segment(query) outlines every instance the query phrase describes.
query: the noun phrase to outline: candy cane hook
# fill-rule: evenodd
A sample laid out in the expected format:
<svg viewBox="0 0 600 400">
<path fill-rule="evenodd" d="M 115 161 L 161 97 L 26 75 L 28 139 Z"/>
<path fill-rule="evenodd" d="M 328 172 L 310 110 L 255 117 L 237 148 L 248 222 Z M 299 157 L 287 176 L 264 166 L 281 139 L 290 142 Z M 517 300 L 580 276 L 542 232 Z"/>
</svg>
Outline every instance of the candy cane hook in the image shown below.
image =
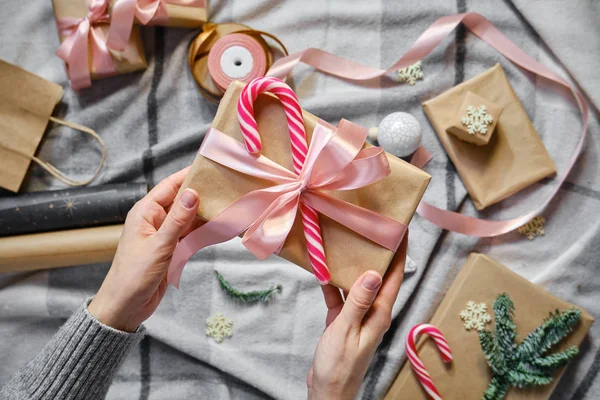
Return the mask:
<svg viewBox="0 0 600 400">
<path fill-rule="evenodd" d="M 442 359 L 447 363 L 452 361 L 452 355 L 447 341 L 441 331 L 434 326 L 429 324 L 418 324 L 411 329 L 406 339 L 405 345 L 408 359 L 420 382 L 430 397 L 435 400 L 443 400 L 434 384 L 430 375 L 427 371 L 424 365 L 418 356 L 416 346 L 416 341 L 421 334 L 427 334 L 434 340 L 442 356 Z"/>
<path fill-rule="evenodd" d="M 284 108 L 288 125 L 291 142 L 294 171 L 299 175 L 305 162 L 308 149 L 305 126 L 303 120 L 301 107 L 295 94 L 289 86 L 279 79 L 270 77 L 256 78 L 242 90 L 238 103 L 238 119 L 247 150 L 251 153 L 259 153 L 262 148 L 262 144 L 254 114 L 254 102 L 260 94 L 266 92 L 274 94 L 281 102 Z M 326 261 L 321 232 L 319 224 L 318 215 L 315 210 L 305 204 L 301 203 L 300 208 L 307 248 L 312 269 L 319 283 L 323 285 L 328 284 L 330 280 L 330 276 Z"/>
</svg>

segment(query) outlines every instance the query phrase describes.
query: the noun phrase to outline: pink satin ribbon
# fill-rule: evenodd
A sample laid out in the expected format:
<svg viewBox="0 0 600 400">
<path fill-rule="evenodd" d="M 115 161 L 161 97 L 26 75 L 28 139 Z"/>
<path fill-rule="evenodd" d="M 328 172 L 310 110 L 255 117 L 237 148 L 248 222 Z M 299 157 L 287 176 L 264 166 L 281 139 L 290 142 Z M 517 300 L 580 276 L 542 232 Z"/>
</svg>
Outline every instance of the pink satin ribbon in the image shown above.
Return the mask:
<svg viewBox="0 0 600 400">
<path fill-rule="evenodd" d="M 154 24 L 165 24 L 168 18 L 167 4 L 177 5 L 201 8 L 206 8 L 206 0 L 117 0 L 112 8 L 112 15 L 111 24 L 109 30 L 107 44 L 110 49 L 121 52 L 125 50 L 130 37 L 134 20 L 135 16 L 141 24 L 146 25 L 151 22 Z"/>
<path fill-rule="evenodd" d="M 492 237 L 514 230 L 541 213 L 560 189 L 580 154 L 587 133 L 588 121 L 588 106 L 583 95 L 566 81 L 525 53 L 516 45 L 507 38 L 488 20 L 477 13 L 472 12 L 463 14 L 442 17 L 433 23 L 417 40 L 396 63 L 386 70 L 373 68 L 350 61 L 316 48 L 310 48 L 280 59 L 272 65 L 267 75 L 284 79 L 298 62 L 302 62 L 328 74 L 352 81 L 365 81 L 381 77 L 396 70 L 409 66 L 422 59 L 436 47 L 461 23 L 477 36 L 497 50 L 511 61 L 526 70 L 534 73 L 570 90 L 578 104 L 582 115 L 583 126 L 578 143 L 565 171 L 550 196 L 539 205 L 526 214 L 509 220 L 497 221 L 484 220 L 441 209 L 422 201 L 416 210 L 420 215 L 438 226 L 451 231 L 478 237 Z M 422 167 L 430 157 L 422 147 L 415 156 L 413 164 Z"/>
<path fill-rule="evenodd" d="M 104 36 L 100 28 L 93 25 L 109 22 L 108 8 L 109 0 L 87 0 L 88 12 L 86 18 L 77 18 L 63 17 L 57 18 L 57 26 L 61 37 L 66 37 L 56 54 L 68 64 L 68 74 L 72 86 L 75 90 L 91 86 L 89 59 L 89 45 L 92 52 L 92 64 L 97 75 L 102 76 L 108 76 L 116 74 L 114 63 L 111 55 L 106 45 Z"/>
<path fill-rule="evenodd" d="M 332 126 L 320 121 L 315 128 L 304 166 L 299 175 L 285 168 L 264 156 L 251 155 L 242 143 L 213 128 L 209 130 L 199 151 L 200 155 L 229 168 L 257 178 L 273 182 L 274 186 L 249 192 L 209 221 L 183 238 L 177 246 L 168 273 L 168 281 L 178 288 L 182 271 L 189 258 L 201 248 L 227 241 L 245 232 L 242 243 L 260 260 L 281 250 L 296 218 L 299 204 L 303 203 L 383 247 L 395 252 L 406 235 L 407 225 L 369 210 L 330 196 L 323 192 L 329 190 L 353 190 L 379 181 L 391 172 L 385 152 L 379 147 L 362 148 L 367 136 L 367 129 L 342 119 L 336 131 Z"/>
</svg>

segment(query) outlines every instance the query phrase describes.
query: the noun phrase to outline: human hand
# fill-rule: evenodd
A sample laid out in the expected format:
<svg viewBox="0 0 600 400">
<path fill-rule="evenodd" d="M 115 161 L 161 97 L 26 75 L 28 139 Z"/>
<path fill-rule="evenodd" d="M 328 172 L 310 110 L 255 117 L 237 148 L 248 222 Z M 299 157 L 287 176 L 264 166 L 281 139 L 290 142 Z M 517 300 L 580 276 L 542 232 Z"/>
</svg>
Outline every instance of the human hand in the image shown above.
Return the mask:
<svg viewBox="0 0 600 400">
<path fill-rule="evenodd" d="M 162 181 L 131 209 L 127 216 L 113 263 L 100 289 L 88 307 L 88 311 L 101 322 L 116 329 L 132 332 L 155 311 L 167 289 L 167 271 L 174 251 L 179 239 L 192 229 L 196 216 L 199 201 L 197 193 L 191 189 L 186 189 L 177 201 L 173 202 L 187 174 L 189 167 L 170 176 Z"/>
<path fill-rule="evenodd" d="M 312 365 L 307 378 L 309 399 L 354 399 L 357 394 L 375 352 L 385 333 L 390 328 L 392 308 L 397 296 L 404 275 L 404 263 L 394 263 L 388 271 L 384 283 L 376 271 L 368 271 L 359 277 L 343 301 L 339 289 L 331 285 L 322 287 L 328 311 L 326 319 L 326 328 L 317 346 Z"/>
</svg>

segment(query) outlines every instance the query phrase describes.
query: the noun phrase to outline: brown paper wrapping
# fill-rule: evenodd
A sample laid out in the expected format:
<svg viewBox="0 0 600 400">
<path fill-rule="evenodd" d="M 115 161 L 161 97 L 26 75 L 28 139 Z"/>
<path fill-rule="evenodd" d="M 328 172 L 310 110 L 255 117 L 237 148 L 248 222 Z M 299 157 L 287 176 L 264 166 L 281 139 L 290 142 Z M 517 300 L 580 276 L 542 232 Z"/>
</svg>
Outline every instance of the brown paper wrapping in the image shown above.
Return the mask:
<svg viewBox="0 0 600 400">
<path fill-rule="evenodd" d="M 171 27 L 192 28 L 197 28 L 201 27 L 203 23 L 207 21 L 207 8 L 201 8 L 170 4 L 167 4 L 167 8 L 168 18 L 165 26 Z"/>
<path fill-rule="evenodd" d="M 478 76 L 460 84 L 423 104 L 424 110 L 458 172 L 477 209 L 481 210 L 556 172 L 555 166 L 500 65 L 498 64 Z M 503 108 L 494 133 L 487 145 L 478 147 L 460 140 L 446 131 L 453 123 L 464 96 L 469 90 Z"/>
<path fill-rule="evenodd" d="M 63 267 L 111 261 L 115 254 L 121 233 L 123 229 L 123 225 L 108 226 L 68 230 L 16 236 L 0 238 L 0 273 L 11 272 L 19 272 L 42 269 Z"/>
<path fill-rule="evenodd" d="M 199 8 L 201 7 L 196 7 L 172 4 L 167 3 L 166 5 L 168 17 L 167 21 L 163 24 L 157 24 L 151 21 L 149 25 L 157 26 L 158 25 L 170 27 L 191 28 L 198 28 L 202 27 L 203 23 L 207 21 L 208 9 L 208 0 L 207 1 L 207 7 Z M 119 0 L 111 0 L 111 8 L 115 3 Z M 135 19 L 135 23 L 139 24 L 139 20 Z"/>
<path fill-rule="evenodd" d="M 472 253 L 429 323 L 439 328 L 447 339 L 453 354 L 453 360 L 449 365 L 443 362 L 433 341 L 424 336 L 417 343 L 418 354 L 431 376 L 442 397 L 447 400 L 481 399 L 484 391 L 488 386 L 491 375 L 484 355 L 480 347 L 478 334 L 474 331 L 469 332 L 464 329 L 459 314 L 470 300 L 488 305 L 488 311 L 493 317 L 492 303 L 500 293 L 507 292 L 515 304 L 516 311 L 514 316 L 519 340 L 521 340 L 542 322 L 549 314 L 557 309 L 564 311 L 575 306 L 552 295 L 503 266 L 485 255 Z M 385 397 L 386 400 L 407 399 L 415 400 L 428 398 L 407 360 Z M 564 370 L 556 372 L 556 378 L 550 385 L 529 389 L 510 388 L 505 400 L 545 399 L 549 398 Z M 586 311 L 581 309 L 581 322 L 573 332 L 552 351 L 559 351 L 581 343 L 594 320 Z M 487 329 L 493 329 L 493 324 L 489 324 Z"/>
<path fill-rule="evenodd" d="M 331 192 L 331 195 L 405 223 L 409 223 L 431 177 L 421 170 L 393 156 L 388 155 L 392 173 L 381 181 L 359 190 Z M 369 268 L 383 275 L 395 254 L 366 239 L 325 216 L 319 215 L 325 250 L 333 284 L 344 289 L 349 289 L 358 277 Z M 231 170 L 201 156 L 197 156 L 181 190 L 190 187 L 199 192 L 200 202 L 198 215 L 208 221 L 248 192 L 269 186 L 273 184 Z M 263 144 L 262 154 L 283 166 L 292 170 L 292 159 L 287 124 L 283 108 L 277 99 L 268 95 L 260 95 L 255 105 L 255 114 Z M 211 126 L 242 142 L 237 115 L 237 103 L 243 84 L 235 82 L 227 89 Z M 311 272 L 301 222 L 298 217 L 279 255 Z M 318 118 L 304 111 L 303 115 L 309 141 Z"/>
<path fill-rule="evenodd" d="M 207 1 L 207 7 L 196 7 L 172 4 L 167 3 L 166 5 L 168 17 L 167 21 L 163 24 L 158 24 L 151 21 L 148 25 L 155 26 L 180 27 L 181 28 L 200 28 L 207 21 L 208 9 L 208 0 Z M 119 0 L 111 0 L 111 9 L 113 6 Z M 135 23 L 140 24 L 136 17 Z"/>
<path fill-rule="evenodd" d="M 0 160 L 2 160 L 0 168 L 0 186 L 17 193 L 21 186 L 31 162 L 31 158 L 35 153 L 47 126 L 49 119 L 56 105 L 61 99 L 63 95 L 62 87 L 6 62 L 0 60 Z"/>
<path fill-rule="evenodd" d="M 147 68 L 147 62 L 145 56 L 139 28 L 140 27 L 134 26 L 131 33 L 128 44 L 124 52 L 118 54 L 114 52 L 111 52 L 117 74 L 123 74 L 145 69 Z M 86 1 L 80 0 L 53 0 L 54 14 L 57 19 L 61 17 L 82 18 L 86 16 L 88 11 Z M 106 77 L 97 74 L 93 65 L 91 51 L 88 52 L 90 71 L 92 80 Z M 102 31 L 106 39 L 108 33 L 109 23 L 97 25 Z M 65 38 L 59 34 L 61 43 Z"/>
</svg>

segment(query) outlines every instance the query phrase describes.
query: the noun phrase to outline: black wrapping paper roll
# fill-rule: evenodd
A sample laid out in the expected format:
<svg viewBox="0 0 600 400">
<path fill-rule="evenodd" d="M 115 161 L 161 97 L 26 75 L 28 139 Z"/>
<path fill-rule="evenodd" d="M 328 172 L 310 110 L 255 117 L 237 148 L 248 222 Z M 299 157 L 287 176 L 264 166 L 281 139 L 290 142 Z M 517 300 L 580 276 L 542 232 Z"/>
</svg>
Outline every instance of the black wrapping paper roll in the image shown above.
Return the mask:
<svg viewBox="0 0 600 400">
<path fill-rule="evenodd" d="M 147 192 L 147 183 L 123 183 L 83 188 L 75 188 L 57 191 L 32 192 L 14 196 L 0 197 L 0 236 L 18 235 L 76 228 L 81 228 L 123 223 L 128 212 L 136 202 L 145 196 Z"/>
</svg>

